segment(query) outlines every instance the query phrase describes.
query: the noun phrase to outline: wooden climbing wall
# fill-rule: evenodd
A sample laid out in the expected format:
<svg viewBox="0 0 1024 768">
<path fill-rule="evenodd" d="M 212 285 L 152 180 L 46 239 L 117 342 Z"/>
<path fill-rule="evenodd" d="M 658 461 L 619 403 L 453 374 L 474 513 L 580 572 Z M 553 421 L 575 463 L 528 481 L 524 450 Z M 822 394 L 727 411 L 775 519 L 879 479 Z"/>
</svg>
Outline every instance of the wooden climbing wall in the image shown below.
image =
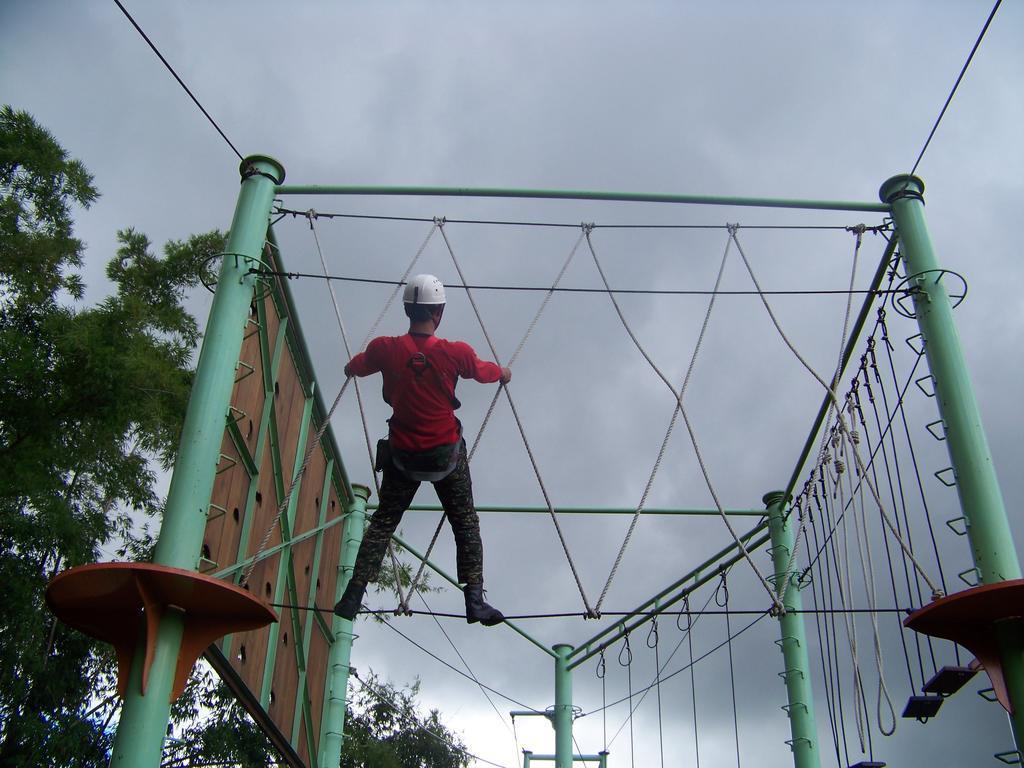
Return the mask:
<svg viewBox="0 0 1024 768">
<path fill-rule="evenodd" d="M 279 517 L 278 509 L 326 412 L 314 392 L 312 371 L 286 285 L 268 282 L 257 289 L 246 328 L 206 526 L 200 571 L 241 585 L 271 605 L 279 616 L 279 622 L 263 629 L 230 635 L 210 648 L 205 655 L 290 765 L 316 766 L 326 690 L 328 651 L 333 641 L 331 608 L 337 599 L 337 573 L 343 532 L 342 515 L 351 501 L 348 481 L 329 429 L 317 447 L 286 508 Z M 263 258 L 276 268 L 280 265 L 269 243 Z"/>
</svg>

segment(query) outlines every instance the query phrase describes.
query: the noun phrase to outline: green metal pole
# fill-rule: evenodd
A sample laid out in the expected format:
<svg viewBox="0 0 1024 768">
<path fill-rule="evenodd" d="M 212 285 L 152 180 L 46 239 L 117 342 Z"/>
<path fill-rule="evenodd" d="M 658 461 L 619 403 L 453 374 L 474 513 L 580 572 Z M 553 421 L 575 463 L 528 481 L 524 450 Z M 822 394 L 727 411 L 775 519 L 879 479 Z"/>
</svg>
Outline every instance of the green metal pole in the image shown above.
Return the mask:
<svg viewBox="0 0 1024 768">
<path fill-rule="evenodd" d="M 224 256 L 182 430 L 180 445 L 153 560 L 157 564 L 186 569 L 197 567 L 234 378 L 255 281 L 248 269 L 261 258 L 275 186 L 283 181 L 285 173 L 279 162 L 264 156 L 250 156 L 241 163 L 242 182 L 227 246 L 228 255 Z M 170 709 L 170 696 L 184 622 L 182 615 L 170 607 L 162 618 L 145 694 L 141 685 L 144 643 L 137 649 L 114 743 L 110 767 L 159 767 Z"/>
<path fill-rule="evenodd" d="M 573 768 L 573 739 L 572 674 L 568 665 L 572 646 L 567 644 L 559 644 L 552 647 L 556 655 L 555 666 L 555 701 L 552 717 L 552 723 L 555 730 L 555 768 Z"/>
<path fill-rule="evenodd" d="M 286 185 L 276 188 L 277 194 L 314 195 L 482 197 L 532 199 L 562 199 L 600 201 L 636 202 L 798 209 L 888 213 L 888 208 L 885 204 L 863 202 L 733 197 L 721 196 L 567 190 L 450 187 L 374 186 L 302 185 Z"/>
<path fill-rule="evenodd" d="M 987 584 L 1021 578 L 1021 569 L 990 452 L 952 313 L 952 307 L 924 220 L 923 182 L 915 176 L 900 175 L 887 180 L 880 189 L 881 200 L 890 203 L 912 292 L 917 320 L 925 343 L 924 348 L 934 382 L 937 404 L 945 426 L 946 442 L 956 479 L 957 488 L 975 563 L 981 582 Z M 1011 717 L 1018 750 L 1024 742 L 1024 670 L 1021 663 L 1022 645 L 1011 630 L 1001 640 L 1004 673 L 1014 712 Z"/>
<path fill-rule="evenodd" d="M 330 678 L 327 694 L 327 702 L 321 726 L 318 765 L 322 768 L 332 768 L 339 765 L 344 732 L 344 723 L 353 636 L 353 621 L 334 615 L 332 628 L 334 639 L 329 652 L 328 666 Z M 366 503 L 370 494 L 369 488 L 361 485 L 352 485 L 353 501 L 346 518 L 336 586 L 336 600 L 340 599 L 351 578 L 364 531 L 366 515 Z"/>
<path fill-rule="evenodd" d="M 803 606 L 798 582 L 799 578 L 795 570 L 789 570 L 791 557 L 795 544 L 791 518 L 787 519 L 784 508 L 786 498 L 783 492 L 777 491 L 765 495 L 763 500 L 767 508 L 772 545 L 771 551 L 774 567 L 774 582 L 777 589 L 788 583 L 783 603 L 786 610 L 779 618 L 780 628 L 779 645 L 783 653 L 784 669 L 782 676 L 786 684 L 788 703 L 784 708 L 790 720 L 791 734 L 790 744 L 796 768 L 820 768 L 810 669 L 803 618 L 799 612 Z"/>
</svg>

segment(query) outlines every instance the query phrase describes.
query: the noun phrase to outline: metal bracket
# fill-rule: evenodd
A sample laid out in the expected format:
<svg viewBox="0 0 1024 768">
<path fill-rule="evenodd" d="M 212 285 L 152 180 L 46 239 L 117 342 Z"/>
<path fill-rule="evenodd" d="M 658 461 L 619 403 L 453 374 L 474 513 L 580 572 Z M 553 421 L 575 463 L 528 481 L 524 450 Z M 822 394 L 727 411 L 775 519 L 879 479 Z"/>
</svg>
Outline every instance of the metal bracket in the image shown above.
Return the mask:
<svg viewBox="0 0 1024 768">
<path fill-rule="evenodd" d="M 941 418 L 925 425 L 928 432 L 938 441 L 945 441 L 947 438 L 944 422 Z M 942 425 L 942 430 L 940 434 L 933 428 L 937 425 Z"/>
<path fill-rule="evenodd" d="M 791 641 L 796 643 L 797 647 L 800 647 L 800 643 L 798 638 L 790 635 L 773 641 L 780 649 L 783 649 L 786 642 Z"/>
<path fill-rule="evenodd" d="M 813 749 L 813 741 L 806 737 L 798 737 L 791 740 L 786 740 L 785 742 L 791 749 L 791 751 L 795 751 L 795 745 L 800 742 L 805 742 L 809 747 Z"/>
<path fill-rule="evenodd" d="M 960 516 L 946 521 L 947 527 L 959 536 L 963 536 L 967 535 L 968 522 L 966 516 Z M 962 522 L 962 529 L 957 525 Z"/>
<path fill-rule="evenodd" d="M 234 380 L 236 384 L 255 373 L 255 367 L 243 361 L 239 360 L 236 364 L 236 372 L 240 366 L 248 370 L 247 372 L 238 377 Z"/>
<path fill-rule="evenodd" d="M 1017 749 L 995 754 L 994 757 L 1001 762 L 1008 765 L 1020 765 L 1022 761 L 1020 753 Z"/>
<path fill-rule="evenodd" d="M 933 284 L 937 284 L 947 274 L 954 276 L 959 280 L 963 287 L 961 293 L 948 293 L 952 308 L 958 307 L 964 300 L 968 292 L 968 286 L 965 278 L 955 271 L 941 268 L 926 270 L 903 278 L 893 291 L 893 306 L 896 312 L 910 319 L 916 319 L 916 309 L 912 311 L 907 309 L 904 303 L 909 296 L 923 296 L 930 301 L 930 295 L 921 288 L 925 275 L 936 274 Z M 898 293 L 902 294 L 897 298 Z"/>
<path fill-rule="evenodd" d="M 227 514 L 227 509 L 216 504 L 211 503 L 208 508 L 207 522 L 209 522 Z M 216 512 L 213 514 L 210 512 Z"/>
<path fill-rule="evenodd" d="M 980 575 L 976 567 L 973 567 L 958 573 L 958 578 L 970 587 L 976 587 L 980 582 Z M 968 574 L 973 574 L 973 580 L 967 578 Z"/>
<path fill-rule="evenodd" d="M 805 677 L 803 670 L 798 668 L 790 668 L 783 672 L 777 673 L 779 677 L 788 682 L 788 676 L 795 673 L 799 674 L 802 679 Z"/>
<path fill-rule="evenodd" d="M 924 338 L 922 333 L 918 333 L 905 339 L 905 342 L 910 349 L 919 357 L 924 354 L 926 341 Z M 912 342 L 919 339 L 920 341 L 920 348 L 916 347 Z"/>
<path fill-rule="evenodd" d="M 201 573 L 206 573 L 210 571 L 218 569 L 218 563 L 204 556 L 200 556 L 198 563 L 198 571 Z M 205 568 L 203 565 L 204 563 L 208 564 Z"/>
<path fill-rule="evenodd" d="M 791 711 L 795 707 L 801 707 L 804 711 L 804 712 L 809 714 L 809 710 L 806 704 L 799 702 L 795 702 L 792 704 L 787 704 L 780 707 L 788 716 L 792 717 Z"/>
<path fill-rule="evenodd" d="M 934 476 L 944 485 L 948 487 L 955 487 L 957 483 L 956 484 L 956 479 L 954 467 L 948 467 L 934 473 Z M 952 473 L 953 480 L 947 480 L 943 477 L 948 473 Z"/>
<path fill-rule="evenodd" d="M 935 389 L 934 378 L 931 374 L 927 374 L 917 379 L 916 379 L 914 383 L 925 396 L 930 398 L 934 398 L 936 394 Z M 932 380 L 932 387 L 930 393 L 921 383 L 926 380 Z"/>
<path fill-rule="evenodd" d="M 237 424 L 249 415 L 246 412 L 231 405 L 228 408 L 227 420 Z M 239 414 L 233 418 L 232 414 Z"/>
<path fill-rule="evenodd" d="M 987 701 L 994 703 L 998 701 L 997 697 L 992 687 L 984 688 L 976 692 L 979 696 Z"/>
<path fill-rule="evenodd" d="M 231 469 L 238 464 L 238 461 L 232 457 L 220 452 L 217 464 L 218 468 L 220 466 L 220 459 L 226 459 L 230 464 L 222 468 L 219 468 L 216 470 L 216 474 L 220 474 Z"/>
</svg>

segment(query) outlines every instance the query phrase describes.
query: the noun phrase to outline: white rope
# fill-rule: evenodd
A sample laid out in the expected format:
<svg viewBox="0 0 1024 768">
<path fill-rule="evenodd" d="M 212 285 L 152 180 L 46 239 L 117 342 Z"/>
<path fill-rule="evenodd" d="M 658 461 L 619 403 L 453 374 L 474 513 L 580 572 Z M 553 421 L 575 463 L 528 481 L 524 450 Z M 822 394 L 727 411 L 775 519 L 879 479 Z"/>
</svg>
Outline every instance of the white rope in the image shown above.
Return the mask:
<svg viewBox="0 0 1024 768">
<path fill-rule="evenodd" d="M 761 300 L 772 322 L 785 344 L 805 369 L 822 385 L 836 410 L 838 428 L 849 438 L 850 431 L 835 391 L 814 369 L 802 356 L 785 333 L 774 313 L 739 242 L 734 228 L 732 237 Z M 903 539 L 890 517 L 873 482 L 867 472 L 859 451 L 854 449 L 853 456 L 862 479 L 867 485 L 887 527 L 936 597 L 943 594 L 921 565 L 910 548 Z"/>
<path fill-rule="evenodd" d="M 831 390 L 835 391 L 838 387 L 843 365 L 843 360 L 849 329 L 849 325 L 852 309 L 853 291 L 863 237 L 866 228 L 863 223 L 851 229 L 855 236 L 855 240 L 846 305 L 838 351 L 836 367 L 832 377 Z M 835 406 L 831 399 L 823 425 L 818 455 L 819 463 L 826 449 Z M 799 498 L 795 505 L 799 510 L 799 527 L 794 541 L 798 541 L 805 524 L 805 517 L 803 513 L 802 502 Z M 795 565 L 797 549 L 794 545 L 785 574 L 791 573 Z M 780 601 L 784 602 L 790 586 L 790 580 L 786 578 L 780 589 Z"/>
<path fill-rule="evenodd" d="M 583 602 L 588 618 L 598 618 L 598 614 L 591 607 L 575 564 L 573 560 L 549 495 L 544 482 L 520 417 L 507 385 L 499 387 L 505 394 L 531 463 L 536 478 Z M 496 349 L 489 335 L 460 265 L 445 231 L 443 219 L 435 219 L 466 293 L 495 362 L 500 364 Z"/>
<path fill-rule="evenodd" d="M 587 242 L 596 266 L 617 314 L 624 328 L 638 350 L 654 371 L 671 392 L 676 402 L 676 411 L 682 416 L 707 487 L 720 515 L 735 543 L 772 599 L 776 611 L 784 612 L 784 608 L 780 602 L 776 593 L 753 561 L 747 548 L 731 524 L 716 491 L 705 462 L 694 430 L 682 401 L 681 395 L 654 362 L 637 338 L 625 317 L 614 294 L 611 289 L 592 244 L 589 231 L 587 231 Z M 730 240 L 734 239 L 730 228 Z"/>
<path fill-rule="evenodd" d="M 579 237 L 562 266 L 555 279 L 534 316 L 509 362 L 509 369 L 513 365 L 535 327 L 541 315 L 544 311 L 581 244 L 583 237 L 582 231 Z M 426 563 L 430 556 L 443 528 L 446 513 L 442 512 L 429 545 L 417 571 L 411 582 L 410 594 L 417 584 L 425 568 Z M 501 386 L 495 392 L 467 457 L 467 462 L 471 463 L 481 439 L 493 413 L 501 393 Z"/>
<path fill-rule="evenodd" d="M 876 714 L 879 731 L 886 736 L 890 736 L 896 731 L 896 718 L 894 708 L 885 679 L 883 654 L 881 645 L 878 615 L 874 610 L 877 604 L 874 574 L 873 558 L 868 540 L 868 527 L 863 483 L 858 483 L 858 493 L 854 508 L 858 550 L 864 581 L 872 629 L 873 648 L 878 679 L 878 691 L 876 701 Z M 851 444 L 854 450 L 859 442 L 859 434 L 854 430 L 851 434 Z M 890 725 L 883 724 L 883 701 L 887 706 Z M 853 418 L 853 400 L 848 400 L 848 414 Z M 859 507 L 860 517 L 859 523 L 856 516 Z"/>
<path fill-rule="evenodd" d="M 866 743 L 865 716 L 860 703 L 865 700 L 859 656 L 856 620 L 855 615 L 850 612 L 852 605 L 852 578 L 850 565 L 849 534 L 847 526 L 845 488 L 842 475 L 847 474 L 844 458 L 846 446 L 838 432 L 833 437 L 832 444 L 836 452 L 835 461 L 835 487 L 838 494 L 841 513 L 841 530 L 843 541 L 843 561 L 836 569 L 841 601 L 853 667 L 853 676 L 855 719 L 861 752 L 865 751 Z M 853 492 L 852 478 L 850 480 L 851 500 Z M 843 576 L 845 571 L 845 583 Z"/>
<path fill-rule="evenodd" d="M 352 377 L 354 384 L 364 439 L 370 466 L 370 472 L 378 499 L 380 498 L 380 484 L 374 469 L 374 454 L 364 405 L 358 380 Z M 401 585 L 401 567 L 394 550 L 393 543 L 389 540 L 387 550 L 393 570 L 394 586 L 399 602 L 399 610 L 408 611 L 408 597 L 403 591 Z M 351 360 L 353 355 L 333 284 L 330 280 L 326 280 L 345 350 L 347 359 Z M 325 278 L 329 275 L 326 263 L 315 226 L 316 212 L 310 208 L 307 215 Z M 400 288 L 400 284 L 393 289 L 389 298 L 360 349 L 363 349 L 372 337 L 377 327 L 390 307 Z M 407 268 L 402 280 L 403 283 L 417 262 L 435 230 L 436 224 L 430 231 Z"/>
<path fill-rule="evenodd" d="M 316 432 L 306 451 L 302 464 L 294 476 L 287 492 L 279 505 L 276 515 L 265 532 L 251 563 L 243 573 L 241 583 L 246 583 L 259 558 L 267 545 L 273 530 L 290 504 L 295 488 L 304 475 L 314 451 L 319 444 L 352 377 L 347 376 L 323 422 Z M 401 288 L 400 283 L 393 290 L 362 344 L 363 349 L 375 332 Z M 327 280 L 332 300 L 346 350 L 351 358 L 347 335 L 331 281 Z M 307 215 L 325 275 L 327 275 L 327 268 L 314 224 L 317 217 L 316 212 L 310 208 Z M 435 224 L 431 229 L 404 273 L 402 280 L 403 283 L 422 254 L 437 228 Z M 399 569 L 393 550 L 389 542 L 389 551 L 395 571 L 396 590 L 400 597 L 401 603 L 405 603 L 399 584 Z M 360 398 L 359 407 L 363 420 L 365 433 L 367 428 Z M 358 398 L 358 384 L 355 385 Z M 371 471 L 373 462 L 371 452 Z"/>
<path fill-rule="evenodd" d="M 596 610 L 599 612 L 616 574 L 638 522 L 646 506 L 648 497 L 662 462 L 681 409 L 681 402 L 687 390 L 709 323 L 723 276 L 732 242 L 728 237 L 714 286 L 688 368 L 678 394 L 672 389 L 676 402 L 673 407 L 672 415 L 654 464 L 631 522 L 597 603 Z M 588 234 L 587 242 L 607 291 L 610 289 Z M 614 303 L 614 295 L 609 293 Z M 636 339 L 630 334 L 636 344 Z"/>
</svg>

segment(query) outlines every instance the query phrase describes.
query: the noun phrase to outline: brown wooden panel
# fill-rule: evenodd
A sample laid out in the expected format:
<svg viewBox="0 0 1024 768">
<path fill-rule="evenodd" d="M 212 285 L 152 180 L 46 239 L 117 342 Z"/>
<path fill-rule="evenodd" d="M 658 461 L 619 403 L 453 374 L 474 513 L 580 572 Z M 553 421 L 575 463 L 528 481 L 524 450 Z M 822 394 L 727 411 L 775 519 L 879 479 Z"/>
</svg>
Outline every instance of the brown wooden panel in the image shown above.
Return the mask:
<svg viewBox="0 0 1024 768">
<path fill-rule="evenodd" d="M 292 613 L 291 608 L 281 608 L 279 630 L 276 647 L 276 663 L 272 679 L 270 702 L 268 712 L 281 729 L 290 734 L 293 721 L 298 683 L 298 672 L 295 645 L 296 639 L 300 644 L 303 638 L 295 638 L 293 634 Z"/>
<path fill-rule="evenodd" d="M 268 431 L 262 455 L 255 455 L 266 398 L 264 366 L 270 367 L 273 359 L 265 359 L 259 339 L 263 334 L 272 357 L 282 321 L 272 297 L 264 296 L 264 326 L 259 333 L 254 322 L 248 325 L 239 358 L 253 368 L 239 367 L 232 397 L 233 414 L 242 438 L 259 471 L 252 479 L 241 461 L 217 475 L 212 496 L 213 503 L 228 510 L 223 514 L 214 513 L 207 525 L 203 553 L 223 569 L 281 542 L 280 524 L 275 522 L 280 501 L 274 475 L 273 451 L 278 452 L 286 492 L 297 460 L 298 440 L 306 399 L 293 353 L 300 347 L 293 338 L 283 348 L 270 402 L 277 431 L 276 446 Z M 306 657 L 306 690 L 310 700 L 310 728 L 317 743 L 319 739 L 330 643 L 317 624 L 313 610 L 295 610 L 300 627 L 297 634 L 289 607 L 274 607 L 279 616 L 274 649 L 268 647 L 272 633 L 270 627 L 233 635 L 224 654 L 238 678 L 250 691 L 249 706 L 261 696 L 268 652 L 275 652 L 275 666 L 270 675 L 272 696 L 265 710 L 281 734 L 291 737 L 298 689 L 298 669 L 295 643 L 302 643 L 308 630 L 312 639 Z M 315 606 L 328 609 L 333 605 L 343 528 L 339 523 L 322 535 L 319 574 L 312 571 L 318 538 L 311 538 L 294 546 L 290 553 L 298 602 L 306 602 L 312 584 Z M 315 528 L 319 521 L 327 459 L 322 446 L 314 450 L 297 495 L 291 533 L 294 538 Z M 256 563 L 245 588 L 269 603 L 285 585 L 277 583 L 283 551 Z M 327 501 L 326 520 L 338 519 L 343 513 L 343 507 L 333 483 Z M 294 748 L 308 765 L 309 753 L 304 722 Z M 240 458 L 230 435 L 226 430 L 221 452 L 235 459 Z M 247 514 L 246 507 L 251 482 L 256 484 L 253 504 Z M 248 527 L 247 541 L 241 541 L 242 527 Z M 306 438 L 311 441 L 315 429 L 311 424 Z M 288 590 L 282 590 L 283 602 L 288 603 Z M 269 528 L 267 543 L 261 543 Z"/>
<path fill-rule="evenodd" d="M 227 467 L 216 476 L 211 499 L 210 518 L 204 535 L 203 556 L 217 563 L 215 567 L 204 564 L 202 570 L 216 570 L 236 563 L 243 518 L 250 480 L 247 471 L 238 457 L 238 451 L 226 430 L 220 452 L 238 462 L 232 466 L 227 459 L 222 459 L 221 467 Z M 227 510 L 223 513 L 211 505 L 215 505 Z"/>
</svg>

